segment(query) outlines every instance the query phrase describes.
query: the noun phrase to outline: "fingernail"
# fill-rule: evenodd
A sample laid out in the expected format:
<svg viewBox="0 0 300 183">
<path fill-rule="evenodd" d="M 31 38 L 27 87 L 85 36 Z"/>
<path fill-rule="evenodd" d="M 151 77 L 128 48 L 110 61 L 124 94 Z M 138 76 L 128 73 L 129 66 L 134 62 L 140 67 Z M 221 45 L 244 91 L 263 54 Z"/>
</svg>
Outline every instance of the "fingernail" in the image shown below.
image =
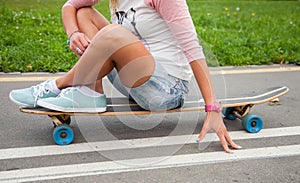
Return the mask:
<svg viewBox="0 0 300 183">
<path fill-rule="evenodd" d="M 198 137 L 196 140 L 196 143 L 199 143 L 200 141 L 200 139 Z"/>
<path fill-rule="evenodd" d="M 233 151 L 229 149 L 224 151 L 228 152 L 226 153 L 233 154 Z"/>
<path fill-rule="evenodd" d="M 238 149 L 242 149 L 242 146 L 237 146 Z"/>
</svg>

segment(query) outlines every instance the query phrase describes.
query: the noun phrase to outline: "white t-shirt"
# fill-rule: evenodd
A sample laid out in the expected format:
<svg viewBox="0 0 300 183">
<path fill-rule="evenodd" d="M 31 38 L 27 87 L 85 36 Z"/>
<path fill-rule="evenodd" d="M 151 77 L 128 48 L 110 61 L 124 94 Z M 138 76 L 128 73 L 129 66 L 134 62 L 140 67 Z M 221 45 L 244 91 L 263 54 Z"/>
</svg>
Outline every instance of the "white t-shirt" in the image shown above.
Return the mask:
<svg viewBox="0 0 300 183">
<path fill-rule="evenodd" d="M 159 62 L 170 75 L 186 80 L 190 80 L 192 73 L 189 63 L 198 59 L 205 58 L 202 48 L 199 44 L 194 26 L 185 0 L 120 0 L 116 10 L 111 10 L 111 19 L 112 23 L 117 23 L 122 25 L 128 29 L 140 39 L 153 56 L 156 62 Z M 99 0 L 70 0 L 64 5 L 72 5 L 77 9 L 86 6 L 91 6 L 97 3 Z"/>
</svg>

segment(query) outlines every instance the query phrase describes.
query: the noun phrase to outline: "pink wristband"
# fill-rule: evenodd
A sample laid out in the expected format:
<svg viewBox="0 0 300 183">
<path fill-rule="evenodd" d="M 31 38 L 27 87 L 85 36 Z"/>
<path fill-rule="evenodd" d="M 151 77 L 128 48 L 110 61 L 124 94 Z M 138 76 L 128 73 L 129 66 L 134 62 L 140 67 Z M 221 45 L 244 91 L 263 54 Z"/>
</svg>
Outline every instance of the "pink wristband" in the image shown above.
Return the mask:
<svg viewBox="0 0 300 183">
<path fill-rule="evenodd" d="M 221 103 L 218 101 L 215 102 L 211 105 L 205 105 L 205 111 L 208 112 L 215 111 L 216 112 L 220 112 L 221 110 Z"/>
</svg>

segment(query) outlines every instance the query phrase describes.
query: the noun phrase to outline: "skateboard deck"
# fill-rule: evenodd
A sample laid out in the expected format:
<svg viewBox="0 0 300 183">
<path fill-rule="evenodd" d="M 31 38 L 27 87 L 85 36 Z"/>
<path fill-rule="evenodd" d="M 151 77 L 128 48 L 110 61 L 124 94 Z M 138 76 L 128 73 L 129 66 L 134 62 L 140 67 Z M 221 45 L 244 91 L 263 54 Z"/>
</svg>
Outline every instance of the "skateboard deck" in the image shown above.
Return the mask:
<svg viewBox="0 0 300 183">
<path fill-rule="evenodd" d="M 72 142 L 74 135 L 73 131 L 69 126 L 71 122 L 71 116 L 104 116 L 139 115 L 166 113 L 183 112 L 205 110 L 205 104 L 203 99 L 197 100 L 187 100 L 181 108 L 164 111 L 148 111 L 143 109 L 138 106 L 135 102 L 131 101 L 124 97 L 125 98 L 107 98 L 107 111 L 102 113 L 83 113 L 61 112 L 51 110 L 44 108 L 20 108 L 20 111 L 24 113 L 43 115 L 48 115 L 52 120 L 55 127 L 53 135 L 54 140 L 57 144 L 62 145 L 66 145 Z M 234 120 L 237 118 L 241 119 L 241 121 L 244 127 L 248 132 L 255 133 L 259 132 L 263 126 L 263 120 L 259 116 L 250 114 L 249 112 L 254 105 L 267 103 L 268 102 L 276 102 L 279 97 L 289 92 L 289 88 L 285 86 L 281 87 L 276 87 L 268 89 L 258 94 L 246 95 L 243 97 L 237 97 L 221 99 L 217 99 L 221 102 L 222 112 L 227 119 Z"/>
</svg>

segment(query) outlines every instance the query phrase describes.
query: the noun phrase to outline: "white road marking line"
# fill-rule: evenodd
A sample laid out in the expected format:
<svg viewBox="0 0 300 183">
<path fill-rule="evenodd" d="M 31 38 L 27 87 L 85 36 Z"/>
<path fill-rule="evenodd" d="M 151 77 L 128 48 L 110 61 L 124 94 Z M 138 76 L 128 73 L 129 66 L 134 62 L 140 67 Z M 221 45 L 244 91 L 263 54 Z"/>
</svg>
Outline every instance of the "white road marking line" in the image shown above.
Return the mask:
<svg viewBox="0 0 300 183">
<path fill-rule="evenodd" d="M 296 71 L 300 71 L 300 67 L 286 67 L 282 66 L 284 67 L 270 68 L 258 68 L 240 69 L 235 69 L 225 70 L 227 69 L 221 70 L 223 69 L 217 70 L 213 70 L 209 72 L 213 75 L 218 75 L 223 74 L 221 75 L 238 74 L 244 74 L 259 73 L 263 73 L 280 72 L 287 72 Z"/>
<path fill-rule="evenodd" d="M 221 67 L 220 70 L 212 70 L 209 72 L 213 75 L 220 75 L 220 74 L 224 75 L 235 74 L 242 74 L 261 73 L 280 72 L 287 72 L 296 71 L 300 71 L 300 67 L 290 67 L 282 66 L 284 67 L 268 68 L 259 68 L 239 69 L 224 69 L 223 71 Z M 6 77 L 0 77 L 0 82 L 23 82 L 28 81 L 26 82 L 33 81 L 44 81 L 50 79 L 56 79 L 60 76 L 38 76 L 40 77 L 34 76 L 24 76 L 20 75 L 22 76 L 13 77 L 9 77 L 5 76 Z"/>
<path fill-rule="evenodd" d="M 44 156 L 55 155 L 70 154 L 77 153 L 84 153 L 98 151 L 118 150 L 125 149 L 166 146 L 170 145 L 191 144 L 196 143 L 195 141 L 198 135 L 182 135 L 180 136 L 175 136 L 157 137 L 136 139 L 124 140 L 118 140 L 98 142 L 82 143 L 77 144 L 73 144 L 66 146 L 59 146 L 55 145 L 51 146 L 43 146 L 27 147 L 4 149 L 0 149 L 0 160 L 8 159 L 23 158 Z M 259 133 L 255 134 L 248 133 L 244 131 L 240 131 L 230 132 L 230 136 L 231 136 L 233 140 L 254 139 L 287 136 L 300 135 L 300 126 L 295 126 L 293 127 L 274 128 L 266 129 L 262 129 Z M 205 138 L 202 142 L 218 141 L 217 135 L 213 134 L 207 134 Z"/>
<path fill-rule="evenodd" d="M 4 172 L 0 172 L 0 181 L 11 182 L 39 181 L 75 177 L 96 175 L 127 172 L 167 168 L 171 168 L 187 166 L 207 164 L 220 163 L 254 159 L 271 158 L 279 157 L 300 156 L 300 145 L 291 145 L 289 146 L 284 146 L 261 148 L 242 150 L 237 150 L 232 154 L 228 154 L 224 152 L 215 152 L 191 154 L 170 156 L 160 157 L 156 157 L 115 161 L 99 162 L 82 164 L 78 164 L 59 166 L 46 167 L 26 169 L 8 171 Z"/>
</svg>

